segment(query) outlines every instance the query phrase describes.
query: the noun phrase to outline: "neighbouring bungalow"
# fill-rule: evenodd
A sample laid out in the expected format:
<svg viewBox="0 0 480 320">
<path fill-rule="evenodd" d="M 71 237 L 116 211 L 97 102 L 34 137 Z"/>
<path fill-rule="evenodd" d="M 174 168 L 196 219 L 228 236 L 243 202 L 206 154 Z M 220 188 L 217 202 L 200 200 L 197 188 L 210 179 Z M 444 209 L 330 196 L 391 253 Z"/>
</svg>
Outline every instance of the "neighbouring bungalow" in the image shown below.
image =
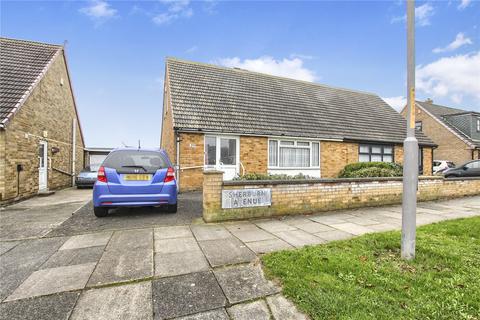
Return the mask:
<svg viewBox="0 0 480 320">
<path fill-rule="evenodd" d="M 421 101 L 416 101 L 416 129 L 422 132 L 433 140 L 439 146 L 434 151 L 434 159 L 451 161 L 459 165 L 471 160 L 480 159 L 480 112 L 470 111 L 434 104 L 432 100 L 429 99 L 423 102 Z M 401 114 L 405 115 L 406 110 L 402 110 Z"/>
<path fill-rule="evenodd" d="M 74 175 L 83 168 L 83 157 L 84 141 L 80 125 L 65 54 L 63 46 L 14 39 L 0 38 L 0 203 L 6 203 L 61 188 L 72 186 Z"/>
<path fill-rule="evenodd" d="M 320 178 L 334 178 L 349 163 L 368 161 L 403 162 L 403 142 L 406 130 L 406 122 L 402 116 L 375 94 L 333 87 L 233 68 L 229 68 L 168 58 L 166 64 L 164 95 L 163 122 L 161 137 L 161 147 L 166 149 L 172 160 L 178 166 L 178 178 L 181 190 L 193 190 L 202 188 L 204 170 L 214 169 L 224 171 L 224 181 L 248 173 L 303 175 Z M 421 132 L 417 132 L 421 152 L 419 166 L 426 176 L 432 173 L 432 150 L 436 144 Z"/>
</svg>

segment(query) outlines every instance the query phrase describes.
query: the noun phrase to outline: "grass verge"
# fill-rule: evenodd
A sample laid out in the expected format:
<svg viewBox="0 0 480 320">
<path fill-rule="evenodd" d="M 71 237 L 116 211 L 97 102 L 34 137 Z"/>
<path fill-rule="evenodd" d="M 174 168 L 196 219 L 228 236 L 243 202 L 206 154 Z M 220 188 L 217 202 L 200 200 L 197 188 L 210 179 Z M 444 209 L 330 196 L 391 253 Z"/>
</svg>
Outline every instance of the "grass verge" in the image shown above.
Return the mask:
<svg viewBox="0 0 480 320">
<path fill-rule="evenodd" d="M 391 232 L 370 234 L 349 240 L 333 242 L 323 245 L 307 247 L 298 250 L 275 252 L 262 257 L 267 276 L 279 279 L 283 285 L 284 294 L 294 301 L 298 307 L 313 319 L 480 319 L 480 217 L 448 221 L 417 228 L 417 243 L 416 260 L 407 262 L 400 259 L 400 232 Z"/>
</svg>

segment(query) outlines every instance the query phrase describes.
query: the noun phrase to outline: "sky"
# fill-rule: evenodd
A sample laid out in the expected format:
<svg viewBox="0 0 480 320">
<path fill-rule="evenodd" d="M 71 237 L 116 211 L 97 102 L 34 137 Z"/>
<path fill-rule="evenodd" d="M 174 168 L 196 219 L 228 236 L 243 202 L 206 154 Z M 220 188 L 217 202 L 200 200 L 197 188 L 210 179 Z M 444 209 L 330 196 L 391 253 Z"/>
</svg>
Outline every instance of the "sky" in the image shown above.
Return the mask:
<svg viewBox="0 0 480 320">
<path fill-rule="evenodd" d="M 116 147 L 124 145 L 137 145 L 139 139 L 142 146 L 158 147 L 160 142 L 165 56 L 246 69 L 351 89 L 376 93 L 397 110 L 406 102 L 406 50 L 405 1 L 213 1 L 164 0 L 134 1 L 94 0 L 82 1 L 2 1 L 0 3 L 0 36 L 59 44 L 66 42 L 66 52 L 86 145 L 90 147 Z M 416 1 L 416 82 L 417 100 L 431 98 L 436 103 L 468 110 L 480 111 L 480 1 L 476 0 L 446 1 Z"/>
</svg>

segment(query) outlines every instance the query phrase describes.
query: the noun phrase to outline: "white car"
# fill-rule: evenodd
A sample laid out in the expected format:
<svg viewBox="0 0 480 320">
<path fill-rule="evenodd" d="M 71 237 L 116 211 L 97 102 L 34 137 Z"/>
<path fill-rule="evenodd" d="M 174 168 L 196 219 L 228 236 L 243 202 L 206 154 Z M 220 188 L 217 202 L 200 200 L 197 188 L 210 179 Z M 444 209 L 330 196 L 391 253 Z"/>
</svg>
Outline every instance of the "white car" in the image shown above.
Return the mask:
<svg viewBox="0 0 480 320">
<path fill-rule="evenodd" d="M 441 173 L 446 170 L 451 168 L 455 168 L 455 164 L 453 162 L 445 160 L 434 160 L 433 163 L 433 172 L 434 174 Z"/>
</svg>

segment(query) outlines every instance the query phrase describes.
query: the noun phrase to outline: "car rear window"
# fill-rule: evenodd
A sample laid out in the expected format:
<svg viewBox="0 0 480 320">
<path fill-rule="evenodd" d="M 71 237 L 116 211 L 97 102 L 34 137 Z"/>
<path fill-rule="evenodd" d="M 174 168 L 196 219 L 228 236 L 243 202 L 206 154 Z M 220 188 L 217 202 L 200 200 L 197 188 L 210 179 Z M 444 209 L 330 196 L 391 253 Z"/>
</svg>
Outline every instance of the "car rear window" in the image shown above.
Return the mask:
<svg viewBox="0 0 480 320">
<path fill-rule="evenodd" d="M 103 164 L 104 167 L 116 169 L 118 173 L 145 173 L 143 172 L 154 173 L 156 170 L 168 167 L 168 165 L 161 153 L 153 151 L 131 150 L 120 150 L 112 152 L 108 155 Z"/>
</svg>

